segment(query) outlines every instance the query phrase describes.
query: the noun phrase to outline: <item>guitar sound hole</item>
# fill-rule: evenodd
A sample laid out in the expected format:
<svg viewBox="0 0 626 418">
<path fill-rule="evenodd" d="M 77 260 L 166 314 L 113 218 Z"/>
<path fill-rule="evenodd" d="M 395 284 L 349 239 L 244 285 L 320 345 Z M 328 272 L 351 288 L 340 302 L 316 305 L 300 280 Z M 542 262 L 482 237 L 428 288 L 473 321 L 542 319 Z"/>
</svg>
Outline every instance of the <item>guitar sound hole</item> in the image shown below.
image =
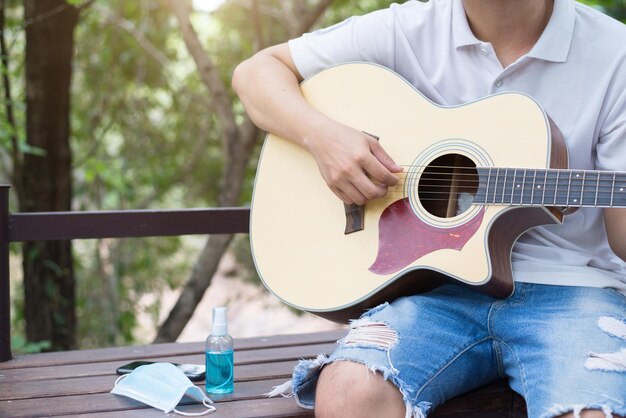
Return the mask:
<svg viewBox="0 0 626 418">
<path fill-rule="evenodd" d="M 475 163 L 467 157 L 459 154 L 448 154 L 439 157 L 432 161 L 423 172 L 419 180 L 418 191 L 419 200 L 426 211 L 434 216 L 442 218 L 449 218 L 460 215 L 470 209 L 478 188 L 478 175 Z"/>
</svg>

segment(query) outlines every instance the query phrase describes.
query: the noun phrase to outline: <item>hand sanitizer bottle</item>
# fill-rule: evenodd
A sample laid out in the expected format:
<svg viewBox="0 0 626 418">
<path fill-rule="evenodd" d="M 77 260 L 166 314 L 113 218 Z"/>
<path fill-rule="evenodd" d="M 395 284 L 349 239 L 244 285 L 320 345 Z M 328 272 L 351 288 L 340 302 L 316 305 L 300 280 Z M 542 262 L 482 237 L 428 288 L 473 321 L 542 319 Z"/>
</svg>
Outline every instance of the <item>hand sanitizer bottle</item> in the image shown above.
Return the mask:
<svg viewBox="0 0 626 418">
<path fill-rule="evenodd" d="M 207 393 L 216 394 L 224 394 L 233 392 L 234 386 L 233 341 L 227 330 L 227 307 L 214 307 L 212 313 L 212 329 L 211 334 L 207 337 L 205 353 L 206 357 L 206 379 L 205 388 Z"/>
</svg>

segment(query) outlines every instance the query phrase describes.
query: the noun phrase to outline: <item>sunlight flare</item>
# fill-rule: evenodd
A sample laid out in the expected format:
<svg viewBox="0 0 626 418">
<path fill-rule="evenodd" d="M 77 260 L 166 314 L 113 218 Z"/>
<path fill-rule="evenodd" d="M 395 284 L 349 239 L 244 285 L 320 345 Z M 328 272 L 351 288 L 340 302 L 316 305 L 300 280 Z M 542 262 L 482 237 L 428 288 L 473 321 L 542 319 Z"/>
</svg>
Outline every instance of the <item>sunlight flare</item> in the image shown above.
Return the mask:
<svg viewBox="0 0 626 418">
<path fill-rule="evenodd" d="M 218 9 L 226 0 L 193 0 L 193 5 L 194 9 L 200 11 L 209 13 L 214 11 Z"/>
</svg>

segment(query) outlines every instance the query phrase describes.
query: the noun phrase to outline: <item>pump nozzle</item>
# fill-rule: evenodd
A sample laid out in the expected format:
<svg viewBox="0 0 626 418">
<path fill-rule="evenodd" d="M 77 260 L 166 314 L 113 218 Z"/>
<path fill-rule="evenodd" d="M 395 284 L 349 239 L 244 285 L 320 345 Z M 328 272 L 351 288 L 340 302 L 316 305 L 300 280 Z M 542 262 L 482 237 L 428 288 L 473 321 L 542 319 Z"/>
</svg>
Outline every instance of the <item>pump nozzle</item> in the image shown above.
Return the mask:
<svg viewBox="0 0 626 418">
<path fill-rule="evenodd" d="M 212 311 L 212 330 L 211 335 L 223 336 L 228 334 L 227 325 L 227 307 L 214 307 Z"/>
</svg>

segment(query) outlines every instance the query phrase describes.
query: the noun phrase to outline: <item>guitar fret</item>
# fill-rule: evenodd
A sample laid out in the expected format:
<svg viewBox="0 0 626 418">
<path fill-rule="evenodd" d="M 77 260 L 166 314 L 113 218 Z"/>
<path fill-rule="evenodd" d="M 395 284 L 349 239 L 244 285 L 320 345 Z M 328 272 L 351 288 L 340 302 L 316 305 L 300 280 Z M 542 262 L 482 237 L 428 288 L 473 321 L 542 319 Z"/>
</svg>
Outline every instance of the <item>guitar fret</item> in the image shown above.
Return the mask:
<svg viewBox="0 0 626 418">
<path fill-rule="evenodd" d="M 610 206 L 613 206 L 614 204 L 614 194 L 616 186 L 616 177 L 617 173 L 615 171 L 613 174 L 613 178 L 611 190 L 610 202 Z"/>
<path fill-rule="evenodd" d="M 569 206 L 569 202 L 571 186 L 572 178 L 572 172 L 569 172 L 568 186 L 567 193 L 566 202 L 565 206 Z"/>
<path fill-rule="evenodd" d="M 597 177 L 595 195 L 594 206 L 598 207 L 598 195 L 600 187 L 600 177 L 601 177 L 600 173 L 597 173 Z"/>
<path fill-rule="evenodd" d="M 512 206 L 514 201 L 515 185 L 517 174 L 517 169 L 514 169 L 514 174 L 511 189 L 511 200 L 510 202 Z"/>
<path fill-rule="evenodd" d="M 524 190 L 526 187 L 526 169 L 524 169 L 524 176 L 522 179 L 522 193 L 519 200 L 520 205 L 524 203 Z"/>
<path fill-rule="evenodd" d="M 489 186 L 491 178 L 492 169 L 490 166 L 488 171 L 486 188 L 485 193 L 485 204 L 487 204 L 488 200 Z"/>
<path fill-rule="evenodd" d="M 499 173 L 500 169 L 498 167 L 496 170 L 496 176 L 495 180 L 493 197 L 492 202 L 494 205 L 496 202 L 496 198 L 498 186 L 498 181 Z"/>
<path fill-rule="evenodd" d="M 601 172 L 597 171 L 588 171 L 587 178 L 587 184 L 586 188 L 587 192 L 583 204 L 587 206 L 598 207 L 598 199 L 600 195 L 600 188 Z"/>
<path fill-rule="evenodd" d="M 615 191 L 615 201 L 612 206 L 626 207 L 626 198 L 625 194 L 626 188 L 626 173 L 616 173 L 617 175 L 616 182 L 614 187 Z"/>
<path fill-rule="evenodd" d="M 615 176 L 614 173 L 608 172 L 598 172 L 598 176 L 596 182 L 596 196 L 594 206 L 606 207 L 612 205 L 612 197 L 614 193 L 614 180 Z"/>
<path fill-rule="evenodd" d="M 505 193 L 506 189 L 507 179 L 508 172 L 508 168 L 505 168 L 504 171 L 505 171 L 502 191 L 502 204 L 504 204 Z"/>
<path fill-rule="evenodd" d="M 555 182 L 554 200 L 554 206 L 558 205 L 557 204 L 557 198 L 558 186 L 560 174 L 560 170 L 557 170 L 556 183 Z"/>
<path fill-rule="evenodd" d="M 586 171 L 583 171 L 581 186 L 580 200 L 580 204 L 581 206 L 584 202 L 583 200 L 584 194 L 584 190 L 586 175 Z M 574 202 L 576 202 L 575 200 Z"/>
<path fill-rule="evenodd" d="M 537 171 L 535 170 L 534 170 L 532 186 L 531 193 L 530 204 L 533 204 L 534 202 L 534 193 L 535 189 L 536 175 Z"/>
<path fill-rule="evenodd" d="M 543 175 L 543 191 L 541 194 L 541 204 L 544 205 L 545 205 L 546 201 L 546 188 L 548 185 L 548 171 L 546 170 Z"/>
</svg>

